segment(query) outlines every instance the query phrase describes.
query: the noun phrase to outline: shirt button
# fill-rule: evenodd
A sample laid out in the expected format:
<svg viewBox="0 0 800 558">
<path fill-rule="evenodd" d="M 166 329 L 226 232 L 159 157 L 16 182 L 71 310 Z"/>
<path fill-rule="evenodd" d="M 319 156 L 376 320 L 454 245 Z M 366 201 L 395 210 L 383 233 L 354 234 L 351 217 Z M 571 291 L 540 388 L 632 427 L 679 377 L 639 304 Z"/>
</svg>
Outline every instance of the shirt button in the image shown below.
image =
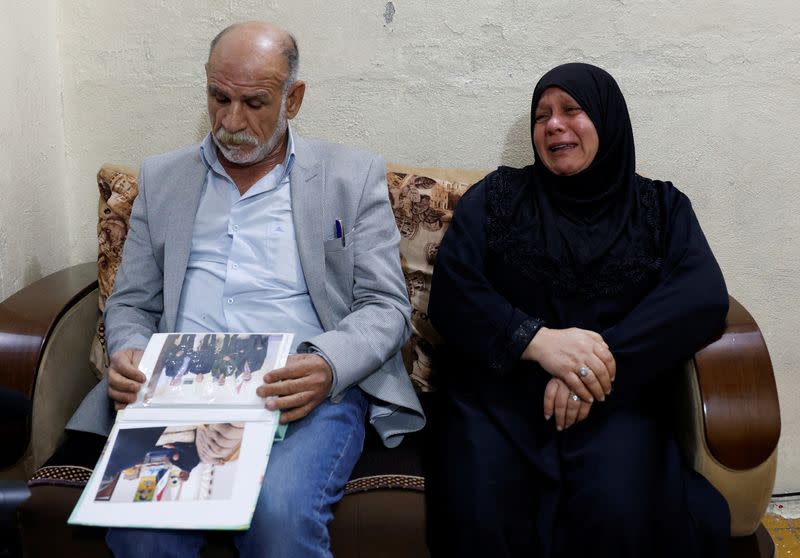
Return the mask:
<svg viewBox="0 0 800 558">
<path fill-rule="evenodd" d="M 239 229 L 239 225 L 234 225 L 233 228 L 234 231 L 238 231 Z"/>
<path fill-rule="evenodd" d="M 232 266 L 233 269 L 237 269 L 239 268 L 239 264 L 237 263 L 233 263 Z"/>
<path fill-rule="evenodd" d="M 234 299 L 232 298 L 228 298 L 227 301 L 228 304 L 232 304 L 234 303 Z"/>
</svg>

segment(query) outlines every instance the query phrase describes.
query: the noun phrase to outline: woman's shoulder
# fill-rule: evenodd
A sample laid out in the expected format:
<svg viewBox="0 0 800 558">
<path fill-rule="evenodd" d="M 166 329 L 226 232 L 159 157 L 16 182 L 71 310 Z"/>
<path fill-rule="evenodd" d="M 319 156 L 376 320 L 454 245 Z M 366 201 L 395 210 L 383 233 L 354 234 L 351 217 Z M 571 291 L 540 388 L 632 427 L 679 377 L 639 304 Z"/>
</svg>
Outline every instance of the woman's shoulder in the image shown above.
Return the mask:
<svg viewBox="0 0 800 558">
<path fill-rule="evenodd" d="M 659 236 L 664 234 L 664 238 L 672 238 L 674 234 L 685 235 L 690 233 L 691 225 L 695 220 L 694 213 L 690 199 L 670 181 L 662 181 L 643 177 L 637 174 L 637 183 L 641 205 L 644 209 L 647 222 L 653 226 Z"/>
<path fill-rule="evenodd" d="M 468 192 L 479 190 L 485 191 L 494 187 L 502 183 L 508 183 L 512 185 L 522 183 L 524 178 L 528 175 L 529 167 L 517 168 L 505 166 L 499 166 L 498 168 L 490 172 L 485 176 L 469 188 Z"/>
<path fill-rule="evenodd" d="M 637 189 L 641 200 L 647 205 L 654 203 L 658 203 L 664 209 L 668 211 L 688 204 L 690 205 L 689 198 L 670 181 L 663 181 L 646 177 L 637 173 L 635 176 Z"/>
<path fill-rule="evenodd" d="M 525 186 L 531 174 L 532 165 L 520 168 L 505 166 L 500 166 L 495 170 L 488 174 L 483 180 L 493 185 L 501 184 L 507 187 L 517 189 Z"/>
<path fill-rule="evenodd" d="M 520 194 L 524 192 L 530 178 L 530 167 L 517 168 L 501 166 L 494 171 L 490 173 L 482 180 L 488 214 L 501 218 L 510 216 Z"/>
<path fill-rule="evenodd" d="M 462 212 L 469 208 L 485 210 L 493 208 L 496 210 L 499 206 L 504 206 L 506 201 L 513 197 L 513 193 L 518 191 L 523 185 L 526 174 L 526 168 L 521 169 L 502 166 L 496 169 L 468 188 L 458 201 L 458 206 Z"/>
<path fill-rule="evenodd" d="M 651 192 L 665 198 L 677 200 L 678 199 L 688 199 L 685 194 L 678 189 L 673 183 L 668 180 L 658 180 L 636 173 L 636 186 L 640 192 Z"/>
</svg>

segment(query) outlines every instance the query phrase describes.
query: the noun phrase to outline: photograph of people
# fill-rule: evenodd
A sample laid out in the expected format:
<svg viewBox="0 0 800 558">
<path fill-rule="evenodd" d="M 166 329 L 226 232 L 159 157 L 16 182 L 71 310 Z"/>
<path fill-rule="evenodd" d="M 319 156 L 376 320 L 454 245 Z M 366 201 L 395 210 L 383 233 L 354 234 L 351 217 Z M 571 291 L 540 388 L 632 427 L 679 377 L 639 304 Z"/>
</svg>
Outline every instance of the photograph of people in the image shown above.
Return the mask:
<svg viewBox="0 0 800 558">
<path fill-rule="evenodd" d="M 435 437 L 433 467 L 425 489 L 430 503 L 428 534 L 434 556 L 725 557 L 731 523 L 726 501 L 708 481 L 685 464 L 675 438 L 670 396 L 679 378 L 679 366 L 722 330 L 729 303 L 725 282 L 687 196 L 671 184 L 637 175 L 632 127 L 625 99 L 613 76 L 593 65 L 573 63 L 556 67 L 542 77 L 533 91 L 530 122 L 535 163 L 522 169 L 501 167 L 470 189 L 459 202 L 437 255 L 428 316 L 446 342 L 441 409 L 431 421 Z"/>
<path fill-rule="evenodd" d="M 269 335 L 241 334 L 176 334 L 168 336 L 156 362 L 154 372 L 147 385 L 143 401 L 149 404 L 170 403 L 223 402 L 245 402 L 256 401 L 255 389 L 257 385 L 251 382 L 255 373 L 261 371 L 266 361 L 269 342 Z"/>
<path fill-rule="evenodd" d="M 119 430 L 95 498 L 98 501 L 127 502 L 156 502 L 182 500 L 217 499 L 230 499 L 245 424 L 217 423 L 172 427 L 123 428 Z"/>
</svg>

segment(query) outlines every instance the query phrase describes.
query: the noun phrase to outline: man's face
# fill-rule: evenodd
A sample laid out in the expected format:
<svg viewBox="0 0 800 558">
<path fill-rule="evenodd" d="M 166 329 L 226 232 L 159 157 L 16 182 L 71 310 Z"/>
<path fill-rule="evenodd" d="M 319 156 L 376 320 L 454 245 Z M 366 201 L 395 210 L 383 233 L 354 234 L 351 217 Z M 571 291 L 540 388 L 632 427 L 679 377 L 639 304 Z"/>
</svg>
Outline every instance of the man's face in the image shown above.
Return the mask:
<svg viewBox="0 0 800 558">
<path fill-rule="evenodd" d="M 279 142 L 283 139 L 287 126 L 286 96 L 282 90 L 288 73 L 287 63 L 280 51 L 274 48 L 271 55 L 262 53 L 245 56 L 233 49 L 218 45 L 207 64 L 207 100 L 213 138 L 223 157 L 232 164 L 249 165 L 262 161 L 272 152 L 280 148 Z"/>
<path fill-rule="evenodd" d="M 287 128 L 287 123 L 285 107 L 285 97 L 282 97 L 277 121 L 274 126 L 272 134 L 266 141 L 262 142 L 259 137 L 245 131 L 232 133 L 223 125 L 217 129 L 213 136 L 213 140 L 225 159 L 232 163 L 244 166 L 251 165 L 264 160 L 270 153 L 274 151 L 282 139 Z"/>
</svg>

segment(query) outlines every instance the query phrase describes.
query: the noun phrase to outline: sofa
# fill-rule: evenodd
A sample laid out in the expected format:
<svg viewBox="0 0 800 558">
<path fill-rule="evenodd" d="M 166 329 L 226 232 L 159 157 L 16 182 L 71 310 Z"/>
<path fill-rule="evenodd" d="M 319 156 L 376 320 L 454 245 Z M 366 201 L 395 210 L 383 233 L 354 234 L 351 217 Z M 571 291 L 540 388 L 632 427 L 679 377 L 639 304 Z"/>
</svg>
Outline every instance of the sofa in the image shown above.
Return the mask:
<svg viewBox="0 0 800 558">
<path fill-rule="evenodd" d="M 127 228 L 127 217 L 137 190 L 135 172 L 108 164 L 99 170 L 98 261 L 76 265 L 42 278 L 0 303 L 0 387 L 15 390 L 33 403 L 30 417 L 0 422 L 6 449 L 0 459 L 0 478 L 26 478 L 33 495 L 19 510 L 18 522 L 26 556 L 54 555 L 108 556 L 103 529 L 68 526 L 66 520 L 90 475 L 95 456 L 87 454 L 84 464 L 53 463 L 43 466 L 59 444 L 66 421 L 103 372 L 107 363 L 100 310 L 112 286 Z M 734 556 L 774 557 L 775 547 L 761 522 L 771 494 L 776 468 L 780 420 L 777 393 L 769 354 L 756 322 L 742 305 L 731 297 L 725 330 L 680 369 L 674 404 L 676 425 L 687 461 L 716 486 L 729 502 Z M 425 541 L 424 457 L 426 440 L 424 431 L 407 436 L 400 448 L 385 449 L 375 435 L 368 435 L 365 450 L 335 511 L 330 530 L 335 557 L 427 557 Z M 402 348 L 405 365 L 426 409 L 435 409 L 438 336 L 426 318 L 428 291 L 437 248 L 459 198 L 484 172 L 390 165 L 387 177 L 388 193 L 401 236 L 400 257 L 412 306 L 413 338 Z M 236 555 L 233 546 L 220 536 L 203 551 L 205 556 Z"/>
</svg>

